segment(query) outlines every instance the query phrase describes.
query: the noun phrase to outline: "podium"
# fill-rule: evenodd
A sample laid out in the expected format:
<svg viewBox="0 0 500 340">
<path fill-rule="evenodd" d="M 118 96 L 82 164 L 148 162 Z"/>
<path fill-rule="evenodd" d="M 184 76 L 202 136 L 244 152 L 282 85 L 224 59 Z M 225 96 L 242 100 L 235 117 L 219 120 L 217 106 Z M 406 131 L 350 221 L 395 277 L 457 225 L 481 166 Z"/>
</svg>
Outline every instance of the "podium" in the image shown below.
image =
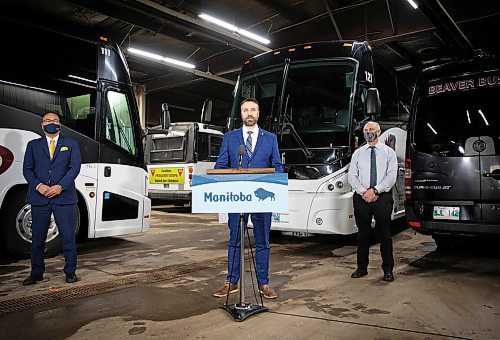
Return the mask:
<svg viewBox="0 0 500 340">
<path fill-rule="evenodd" d="M 245 301 L 244 257 L 245 243 L 245 232 L 250 245 L 250 238 L 244 218 L 244 214 L 249 213 L 284 212 L 288 211 L 288 174 L 276 173 L 274 168 L 241 168 L 237 169 L 213 169 L 207 170 L 207 175 L 193 176 L 192 213 L 240 213 L 238 232 L 240 239 L 240 250 L 239 301 L 235 304 L 228 304 L 229 293 L 226 297 L 226 302 L 222 307 L 232 316 L 235 321 L 243 321 L 252 315 L 269 310 L 264 306 L 262 297 L 260 293 L 261 305 L 255 305 Z M 257 273 L 252 248 L 250 247 L 255 274 Z"/>
</svg>

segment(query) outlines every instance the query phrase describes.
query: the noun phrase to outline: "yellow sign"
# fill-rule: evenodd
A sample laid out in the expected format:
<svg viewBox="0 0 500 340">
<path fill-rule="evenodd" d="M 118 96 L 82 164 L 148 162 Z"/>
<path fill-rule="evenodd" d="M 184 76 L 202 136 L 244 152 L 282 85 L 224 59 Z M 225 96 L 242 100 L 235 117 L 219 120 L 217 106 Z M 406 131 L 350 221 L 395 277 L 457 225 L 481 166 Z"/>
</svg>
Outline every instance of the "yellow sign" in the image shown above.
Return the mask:
<svg viewBox="0 0 500 340">
<path fill-rule="evenodd" d="M 185 172 L 183 167 L 179 168 L 175 168 L 155 168 L 149 169 L 149 182 L 152 184 L 184 184 L 184 172 Z"/>
</svg>

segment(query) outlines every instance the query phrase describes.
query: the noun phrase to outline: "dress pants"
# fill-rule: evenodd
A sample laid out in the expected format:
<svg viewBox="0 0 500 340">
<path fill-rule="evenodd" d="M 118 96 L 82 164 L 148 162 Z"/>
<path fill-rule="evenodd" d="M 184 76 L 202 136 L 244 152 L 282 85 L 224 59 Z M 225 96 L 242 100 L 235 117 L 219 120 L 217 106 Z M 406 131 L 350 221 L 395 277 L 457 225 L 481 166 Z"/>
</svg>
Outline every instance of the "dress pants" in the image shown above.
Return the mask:
<svg viewBox="0 0 500 340">
<path fill-rule="evenodd" d="M 253 232 L 256 245 L 255 259 L 256 263 L 256 269 L 258 285 L 268 284 L 269 280 L 268 274 L 269 268 L 270 246 L 269 238 L 271 223 L 271 213 L 250 213 L 253 226 Z M 232 284 L 237 284 L 239 280 L 240 270 L 240 243 L 239 224 L 240 214 L 230 212 L 228 224 L 230 231 L 230 236 L 228 252 L 228 271 L 227 280 Z M 244 214 L 245 224 L 247 223 L 249 214 Z"/>
<path fill-rule="evenodd" d="M 382 257 L 382 267 L 385 273 L 392 271 L 394 265 L 392 240 L 390 227 L 391 225 L 391 214 L 393 206 L 393 202 L 392 193 L 385 192 L 380 194 L 378 198 L 375 202 L 369 203 L 365 202 L 360 194 L 354 193 L 353 199 L 355 220 L 358 228 L 357 248 L 357 268 L 366 270 L 369 263 L 369 249 L 371 242 L 371 235 L 372 229 L 371 227 L 372 217 L 375 217 L 375 228 L 380 240 L 380 249 Z"/>
<path fill-rule="evenodd" d="M 52 213 L 53 213 L 60 234 L 65 261 L 64 272 L 67 274 L 75 272 L 77 263 L 77 256 L 75 236 L 75 226 L 76 210 L 74 204 L 63 205 L 50 203 L 45 205 L 31 205 L 32 219 L 32 234 L 31 257 L 31 275 L 38 277 L 42 276 L 45 270 L 44 257 L 45 243 Z"/>
</svg>

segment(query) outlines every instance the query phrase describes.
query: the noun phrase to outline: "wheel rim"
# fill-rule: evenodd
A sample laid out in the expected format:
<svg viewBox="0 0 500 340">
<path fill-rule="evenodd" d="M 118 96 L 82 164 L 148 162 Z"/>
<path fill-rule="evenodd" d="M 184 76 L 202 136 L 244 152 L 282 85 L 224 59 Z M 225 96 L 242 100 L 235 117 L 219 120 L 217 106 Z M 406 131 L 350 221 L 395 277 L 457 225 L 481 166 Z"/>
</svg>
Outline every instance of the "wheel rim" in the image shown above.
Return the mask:
<svg viewBox="0 0 500 340">
<path fill-rule="evenodd" d="M 21 209 L 17 215 L 16 222 L 16 230 L 18 234 L 21 238 L 27 242 L 32 243 L 32 223 L 31 206 L 28 204 Z M 56 238 L 59 234 L 59 233 L 53 214 L 51 214 L 50 222 L 47 234 L 46 242 L 49 242 Z"/>
</svg>

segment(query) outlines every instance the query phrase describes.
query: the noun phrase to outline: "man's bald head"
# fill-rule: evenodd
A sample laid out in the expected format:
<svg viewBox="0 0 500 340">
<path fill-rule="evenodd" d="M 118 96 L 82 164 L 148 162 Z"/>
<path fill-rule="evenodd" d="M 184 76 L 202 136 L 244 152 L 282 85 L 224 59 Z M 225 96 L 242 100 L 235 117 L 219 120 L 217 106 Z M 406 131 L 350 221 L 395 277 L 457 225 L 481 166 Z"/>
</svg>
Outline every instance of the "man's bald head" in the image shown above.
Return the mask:
<svg viewBox="0 0 500 340">
<path fill-rule="evenodd" d="M 363 132 L 380 132 L 380 126 L 377 122 L 369 121 L 364 125 Z"/>
</svg>

